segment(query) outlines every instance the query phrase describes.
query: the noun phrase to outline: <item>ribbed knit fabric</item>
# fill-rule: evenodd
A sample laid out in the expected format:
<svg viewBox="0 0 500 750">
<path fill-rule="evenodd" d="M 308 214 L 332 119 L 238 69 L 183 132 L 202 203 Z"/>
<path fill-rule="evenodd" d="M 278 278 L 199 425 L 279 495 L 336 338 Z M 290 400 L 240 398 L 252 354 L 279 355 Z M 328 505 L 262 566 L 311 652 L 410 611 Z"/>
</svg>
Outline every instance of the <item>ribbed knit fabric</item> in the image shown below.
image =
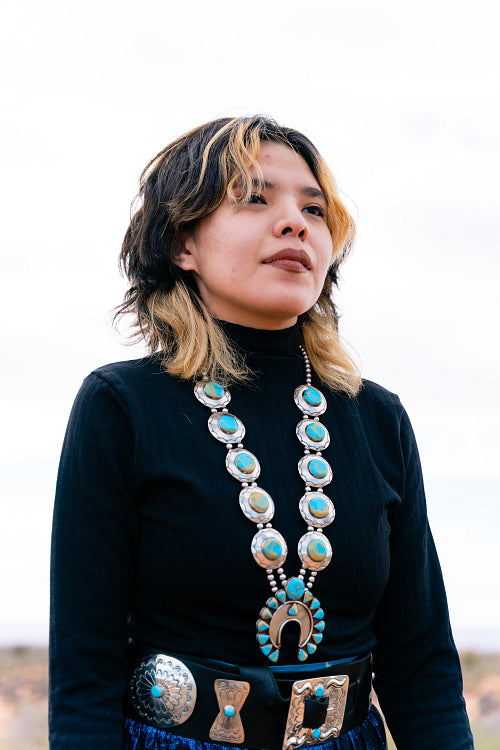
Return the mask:
<svg viewBox="0 0 500 750">
<path fill-rule="evenodd" d="M 238 500 L 240 485 L 225 469 L 225 447 L 207 432 L 208 409 L 194 398 L 192 385 L 168 376 L 155 356 L 101 367 L 86 379 L 73 406 L 62 453 L 55 505 L 52 558 L 50 725 L 52 750 L 122 749 L 123 695 L 126 683 L 126 646 L 129 636 L 162 649 L 239 664 L 261 664 L 265 661 L 255 642 L 255 622 L 270 593 L 265 573 L 254 561 L 249 547 L 256 527 L 242 515 Z M 316 383 L 327 397 L 328 409 L 321 419 L 333 439 L 324 455 L 333 467 L 334 480 L 325 490 L 336 506 L 336 520 L 325 530 L 334 550 L 330 567 L 319 573 L 313 590 L 325 612 L 325 637 L 311 661 L 346 658 L 373 650 L 377 693 L 399 750 L 470 750 L 472 744 L 462 698 L 460 667 L 452 640 L 440 568 L 428 526 L 418 453 L 409 420 L 397 396 L 367 381 L 356 398 L 333 393 Z M 303 450 L 294 432 L 301 415 L 293 401 L 293 390 L 305 381 L 297 327 L 283 331 L 256 331 L 225 323 L 228 333 L 246 355 L 255 376 L 250 384 L 232 386 L 229 409 L 246 424 L 245 447 L 255 453 L 261 464 L 260 486 L 269 492 L 277 505 L 273 525 L 286 537 L 289 553 L 284 572 L 296 576 L 301 565 L 295 547 L 306 528 L 297 506 L 305 488 L 296 467 Z M 280 663 L 295 663 L 297 648 L 295 630 L 285 627 Z"/>
</svg>

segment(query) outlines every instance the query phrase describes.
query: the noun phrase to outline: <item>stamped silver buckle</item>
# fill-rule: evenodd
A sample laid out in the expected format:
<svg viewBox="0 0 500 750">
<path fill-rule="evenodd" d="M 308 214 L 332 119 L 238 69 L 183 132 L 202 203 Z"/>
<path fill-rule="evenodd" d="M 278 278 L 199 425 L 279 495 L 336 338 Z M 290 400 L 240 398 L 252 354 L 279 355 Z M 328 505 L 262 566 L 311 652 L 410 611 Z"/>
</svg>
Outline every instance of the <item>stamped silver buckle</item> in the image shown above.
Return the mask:
<svg viewBox="0 0 500 750">
<path fill-rule="evenodd" d="M 283 746 L 283 750 L 318 744 L 324 742 L 331 737 L 338 737 L 342 726 L 350 678 L 346 675 L 337 675 L 313 678 L 297 681 L 293 683 Z M 317 728 L 303 727 L 305 700 L 323 698 L 328 701 L 325 722 Z"/>
<path fill-rule="evenodd" d="M 214 685 L 219 707 L 219 713 L 214 722 L 210 730 L 209 735 L 210 739 L 220 742 L 227 742 L 233 744 L 242 744 L 244 740 L 244 731 L 240 716 L 240 711 L 250 691 L 250 687 L 249 682 L 223 679 L 216 679 Z"/>
</svg>

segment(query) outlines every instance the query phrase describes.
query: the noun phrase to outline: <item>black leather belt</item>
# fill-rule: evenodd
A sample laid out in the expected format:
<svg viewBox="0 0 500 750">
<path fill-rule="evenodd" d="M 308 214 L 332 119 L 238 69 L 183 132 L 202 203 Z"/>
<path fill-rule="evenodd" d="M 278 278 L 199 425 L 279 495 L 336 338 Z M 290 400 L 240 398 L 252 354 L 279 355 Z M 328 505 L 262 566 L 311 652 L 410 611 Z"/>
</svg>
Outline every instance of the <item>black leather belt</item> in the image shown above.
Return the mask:
<svg viewBox="0 0 500 750">
<path fill-rule="evenodd" d="M 130 647 L 128 689 L 125 704 L 125 716 L 169 732 L 201 741 L 213 741 L 231 744 L 242 744 L 246 748 L 268 748 L 274 750 L 322 743 L 354 728 L 365 720 L 371 705 L 371 656 L 349 662 L 315 665 L 311 664 L 309 670 L 273 673 L 269 667 L 246 667 L 226 664 L 179 654 L 161 654 L 146 645 L 134 643 Z"/>
</svg>

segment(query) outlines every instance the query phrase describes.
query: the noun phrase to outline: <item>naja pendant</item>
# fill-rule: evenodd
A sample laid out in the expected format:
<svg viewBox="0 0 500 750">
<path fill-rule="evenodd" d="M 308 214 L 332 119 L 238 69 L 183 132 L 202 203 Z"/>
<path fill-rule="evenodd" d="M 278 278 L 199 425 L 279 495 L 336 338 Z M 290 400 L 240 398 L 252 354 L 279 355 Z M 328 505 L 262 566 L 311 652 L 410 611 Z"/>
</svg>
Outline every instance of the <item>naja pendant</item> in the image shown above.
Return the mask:
<svg viewBox="0 0 500 750">
<path fill-rule="evenodd" d="M 260 612 L 260 617 L 257 623 L 257 641 L 263 654 L 274 664 L 278 661 L 281 644 L 281 632 L 288 622 L 298 622 L 300 630 L 297 659 L 302 662 L 315 652 L 318 645 L 322 640 L 325 627 L 324 614 L 319 601 L 305 586 L 304 582 L 301 578 L 295 577 L 289 579 L 284 585 L 284 589 L 277 591 L 275 595 L 267 600 L 266 605 Z"/>
</svg>

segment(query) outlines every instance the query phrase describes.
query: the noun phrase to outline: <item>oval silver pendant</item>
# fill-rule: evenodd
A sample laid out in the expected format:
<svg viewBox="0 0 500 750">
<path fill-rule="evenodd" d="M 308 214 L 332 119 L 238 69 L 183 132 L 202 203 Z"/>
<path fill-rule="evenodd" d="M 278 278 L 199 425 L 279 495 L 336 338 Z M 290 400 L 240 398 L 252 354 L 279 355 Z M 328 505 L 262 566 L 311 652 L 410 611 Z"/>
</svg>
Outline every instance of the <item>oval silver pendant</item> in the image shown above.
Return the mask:
<svg viewBox="0 0 500 750">
<path fill-rule="evenodd" d="M 256 523 L 267 523 L 274 517 L 274 503 L 270 495 L 258 486 L 243 488 L 239 496 L 239 500 L 240 506 L 245 516 L 250 520 Z"/>
<path fill-rule="evenodd" d="M 198 381 L 194 387 L 194 393 L 196 397 L 202 404 L 211 408 L 221 408 L 227 406 L 231 399 L 231 396 L 228 390 L 219 384 L 211 381 Z"/>
<path fill-rule="evenodd" d="M 303 419 L 296 425 L 296 433 L 299 440 L 306 448 L 312 449 L 317 451 L 321 451 L 327 448 L 330 443 L 330 438 L 329 433 L 326 427 L 318 421 L 311 419 Z"/>
<path fill-rule="evenodd" d="M 323 528 L 331 524 L 335 517 L 335 509 L 332 501 L 322 492 L 306 492 L 299 501 L 299 508 L 302 516 L 308 525 L 318 528 Z"/>
<path fill-rule="evenodd" d="M 254 536 L 251 545 L 251 550 L 254 558 L 259 565 L 266 569 L 276 569 L 282 566 L 286 559 L 287 555 L 287 546 L 284 538 L 279 532 L 272 528 L 265 528 L 258 531 Z"/>
<path fill-rule="evenodd" d="M 310 454 L 302 457 L 298 463 L 298 470 L 300 475 L 306 484 L 315 487 L 322 487 L 331 482 L 333 474 L 329 463 L 321 456 Z"/>
<path fill-rule="evenodd" d="M 323 533 L 313 531 L 305 534 L 300 538 L 298 545 L 298 553 L 304 567 L 310 570 L 318 571 L 322 570 L 328 566 L 332 557 L 332 550 L 331 545 L 327 537 Z"/>
<path fill-rule="evenodd" d="M 260 466 L 257 458 L 249 451 L 243 448 L 234 448 L 228 450 L 226 457 L 226 468 L 231 475 L 242 482 L 252 482 L 256 480 L 260 474 Z"/>
<path fill-rule="evenodd" d="M 138 712 L 146 721 L 165 728 L 175 726 L 184 722 L 191 716 L 195 706 L 197 694 L 196 684 L 193 675 L 183 662 L 171 656 L 163 654 L 157 654 L 145 660 L 136 668 L 130 681 L 130 700 Z"/>
<path fill-rule="evenodd" d="M 299 409 L 305 414 L 313 417 L 322 415 L 326 411 L 327 405 L 325 397 L 318 389 L 306 384 L 296 388 L 294 394 L 294 400 Z"/>
<path fill-rule="evenodd" d="M 242 441 L 245 435 L 245 428 L 242 422 L 235 416 L 226 412 L 217 412 L 211 414 L 208 420 L 208 427 L 211 434 L 218 440 L 224 443 L 238 443 Z"/>
</svg>

